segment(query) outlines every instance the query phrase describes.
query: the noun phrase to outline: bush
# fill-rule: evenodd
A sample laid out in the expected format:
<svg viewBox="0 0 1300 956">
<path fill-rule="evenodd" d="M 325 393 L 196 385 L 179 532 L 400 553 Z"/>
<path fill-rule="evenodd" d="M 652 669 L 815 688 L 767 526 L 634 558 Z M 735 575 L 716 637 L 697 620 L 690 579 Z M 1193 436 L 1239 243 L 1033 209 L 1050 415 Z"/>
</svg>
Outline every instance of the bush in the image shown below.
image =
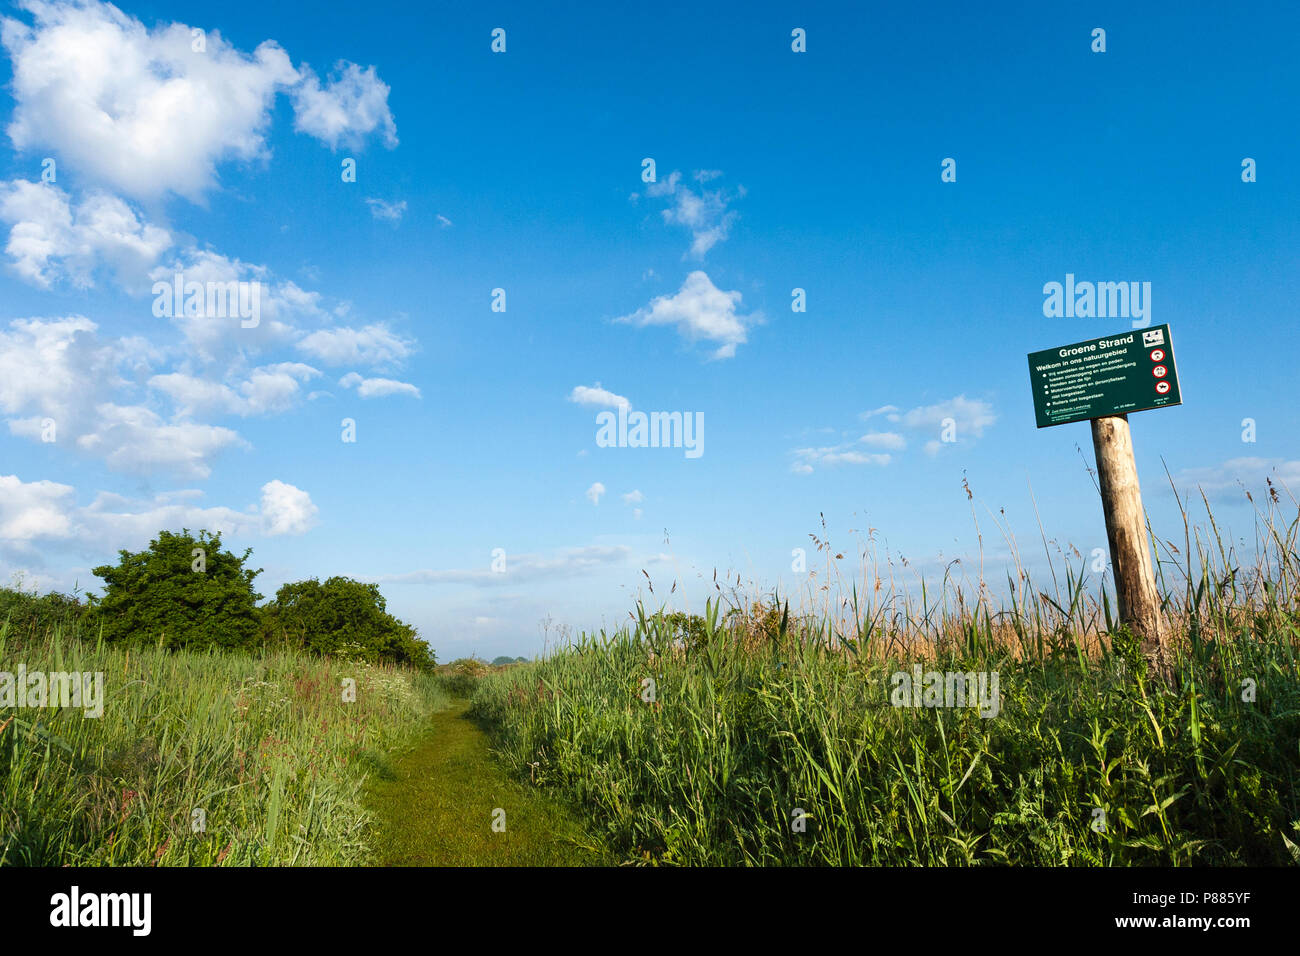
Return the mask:
<svg viewBox="0 0 1300 956">
<path fill-rule="evenodd" d="M 92 602 L 96 623 L 102 627 L 103 638 L 108 642 L 126 641 L 172 648 L 250 648 L 257 644 L 260 617 L 256 602 L 262 598 L 253 588 L 254 578 L 262 572 L 244 567 L 252 551 L 247 549 L 241 557 L 222 549 L 220 535 L 201 531 L 195 537 L 186 528 L 179 534 L 162 530 L 146 550 L 137 553 L 121 550 L 117 567 L 105 565 L 92 569 L 106 584 L 104 597 Z"/>
<path fill-rule="evenodd" d="M 386 602 L 377 585 L 336 576 L 322 583 L 315 579 L 286 584 L 278 590 L 275 599 L 263 609 L 262 637 L 264 643 L 307 649 L 316 653 L 375 662 L 383 661 L 430 669 L 436 664 L 433 650 L 417 637 L 414 628 L 390 615 L 386 609 Z"/>
</svg>

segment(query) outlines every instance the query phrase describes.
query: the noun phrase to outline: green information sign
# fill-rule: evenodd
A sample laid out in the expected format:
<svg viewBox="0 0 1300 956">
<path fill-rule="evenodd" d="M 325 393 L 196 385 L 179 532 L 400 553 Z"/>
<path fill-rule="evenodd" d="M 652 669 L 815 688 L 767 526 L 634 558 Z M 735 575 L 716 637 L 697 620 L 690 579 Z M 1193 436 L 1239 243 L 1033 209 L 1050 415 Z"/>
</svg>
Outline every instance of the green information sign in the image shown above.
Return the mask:
<svg viewBox="0 0 1300 956">
<path fill-rule="evenodd" d="M 1028 354 L 1028 361 L 1038 428 L 1142 410 L 1182 404 L 1174 358 L 1170 329 L 1167 324 L 1086 341 Z"/>
</svg>

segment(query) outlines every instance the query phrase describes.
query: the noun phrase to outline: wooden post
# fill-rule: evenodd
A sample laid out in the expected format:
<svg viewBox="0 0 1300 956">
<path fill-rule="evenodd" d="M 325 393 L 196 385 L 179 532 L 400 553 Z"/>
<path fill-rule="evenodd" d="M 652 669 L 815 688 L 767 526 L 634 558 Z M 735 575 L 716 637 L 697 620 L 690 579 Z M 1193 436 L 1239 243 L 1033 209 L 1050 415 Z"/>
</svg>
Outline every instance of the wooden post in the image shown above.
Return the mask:
<svg viewBox="0 0 1300 956">
<path fill-rule="evenodd" d="M 1157 592 L 1129 426 L 1126 414 L 1091 419 L 1092 433 L 1120 618 L 1140 640 L 1141 651 L 1149 663 L 1153 675 L 1166 683 L 1171 679 L 1171 661 L 1167 644 L 1168 636 Z"/>
</svg>

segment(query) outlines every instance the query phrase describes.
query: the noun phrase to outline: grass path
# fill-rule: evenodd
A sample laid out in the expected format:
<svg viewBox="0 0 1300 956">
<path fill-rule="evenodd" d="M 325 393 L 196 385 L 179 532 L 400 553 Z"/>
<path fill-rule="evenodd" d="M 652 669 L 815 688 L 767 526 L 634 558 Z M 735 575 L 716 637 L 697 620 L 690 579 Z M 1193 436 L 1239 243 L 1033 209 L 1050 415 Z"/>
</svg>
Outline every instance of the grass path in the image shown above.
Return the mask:
<svg viewBox="0 0 1300 956">
<path fill-rule="evenodd" d="M 434 715 L 416 748 L 375 771 L 368 788 L 367 805 L 375 816 L 376 863 L 388 866 L 573 866 L 606 864 L 610 861 L 571 810 L 542 793 L 510 778 L 498 760 L 490 753 L 487 735 L 466 713 L 469 703 L 459 700 L 450 708 Z M 494 809 L 505 810 L 505 831 L 493 832 Z"/>
</svg>

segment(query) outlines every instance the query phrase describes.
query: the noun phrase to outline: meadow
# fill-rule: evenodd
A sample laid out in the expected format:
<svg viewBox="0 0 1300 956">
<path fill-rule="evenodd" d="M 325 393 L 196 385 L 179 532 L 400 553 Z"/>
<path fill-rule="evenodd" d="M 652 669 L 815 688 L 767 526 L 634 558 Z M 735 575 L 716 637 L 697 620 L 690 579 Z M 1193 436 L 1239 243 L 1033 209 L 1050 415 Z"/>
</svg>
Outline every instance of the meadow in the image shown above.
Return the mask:
<svg viewBox="0 0 1300 956">
<path fill-rule="evenodd" d="M 0 708 L 0 865 L 161 866 L 356 865 L 374 861 L 372 819 L 363 802 L 366 778 L 384 769 L 391 753 L 412 743 L 430 716 L 450 703 L 436 675 L 407 668 L 293 652 L 199 651 L 107 645 L 61 621 L 58 604 L 7 591 L 0 611 L 0 671 L 13 672 L 20 661 L 28 672 L 103 672 L 106 703 L 102 717 L 88 718 L 76 708 Z M 345 679 L 355 680 L 355 701 L 344 701 Z"/>
<path fill-rule="evenodd" d="M 1150 676 L 1136 640 L 1116 619 L 1106 592 L 1091 585 L 1092 558 L 1046 540 L 1048 580 L 1034 580 L 1002 525 L 1012 557 L 1001 604 L 981 571 L 952 562 L 935 584 L 864 539 L 850 560 L 822 535 L 812 541 L 825 562 L 796 601 L 718 580 L 702 614 L 638 607 L 628 626 L 611 633 L 583 634 L 534 661 L 497 666 L 467 659 L 433 670 L 284 646 L 191 649 L 104 641 L 70 599 L 0 588 L 0 672 L 100 672 L 106 705 L 98 718 L 73 707 L 0 707 L 0 865 L 711 865 L 1294 865 L 1300 862 L 1300 515 L 1274 493 L 1255 513 L 1253 541 L 1226 541 L 1207 504 L 1199 527 L 1184 515 L 1182 540 L 1155 539 L 1176 664 L 1170 685 Z M 953 700 L 953 676 L 997 698 Z M 496 834 L 488 821 L 504 807 L 512 825 Z"/>
<path fill-rule="evenodd" d="M 1300 548 L 1300 521 L 1272 489 L 1271 499 L 1255 510 L 1254 541 L 1226 542 L 1206 501 L 1204 523 L 1194 528 L 1185 505 L 1182 541 L 1156 538 L 1161 589 L 1174 634 L 1175 676 L 1170 686 L 1150 678 L 1134 637 L 1117 622 L 1106 592 L 1089 587 L 1089 557 L 1048 543 L 1049 580 L 1033 581 L 1008 533 L 1014 570 L 1007 575 L 1006 600 L 995 608 L 989 582 L 951 565 L 937 584 L 906 581 L 907 569 L 874 553 L 874 541 L 860 542 L 861 580 L 839 574 L 844 555 L 815 537 L 827 564 L 799 607 L 778 596 L 748 601 L 719 582 L 702 616 L 639 609 L 629 625 L 613 633 L 584 634 L 541 660 L 486 676 L 477 683 L 471 711 L 489 727 L 508 766 L 584 807 L 612 851 L 627 862 L 688 865 L 1293 865 L 1300 861 Z M 897 707 L 895 674 L 929 671 L 998 675 L 1001 705 L 991 718 L 970 707 Z"/>
</svg>

